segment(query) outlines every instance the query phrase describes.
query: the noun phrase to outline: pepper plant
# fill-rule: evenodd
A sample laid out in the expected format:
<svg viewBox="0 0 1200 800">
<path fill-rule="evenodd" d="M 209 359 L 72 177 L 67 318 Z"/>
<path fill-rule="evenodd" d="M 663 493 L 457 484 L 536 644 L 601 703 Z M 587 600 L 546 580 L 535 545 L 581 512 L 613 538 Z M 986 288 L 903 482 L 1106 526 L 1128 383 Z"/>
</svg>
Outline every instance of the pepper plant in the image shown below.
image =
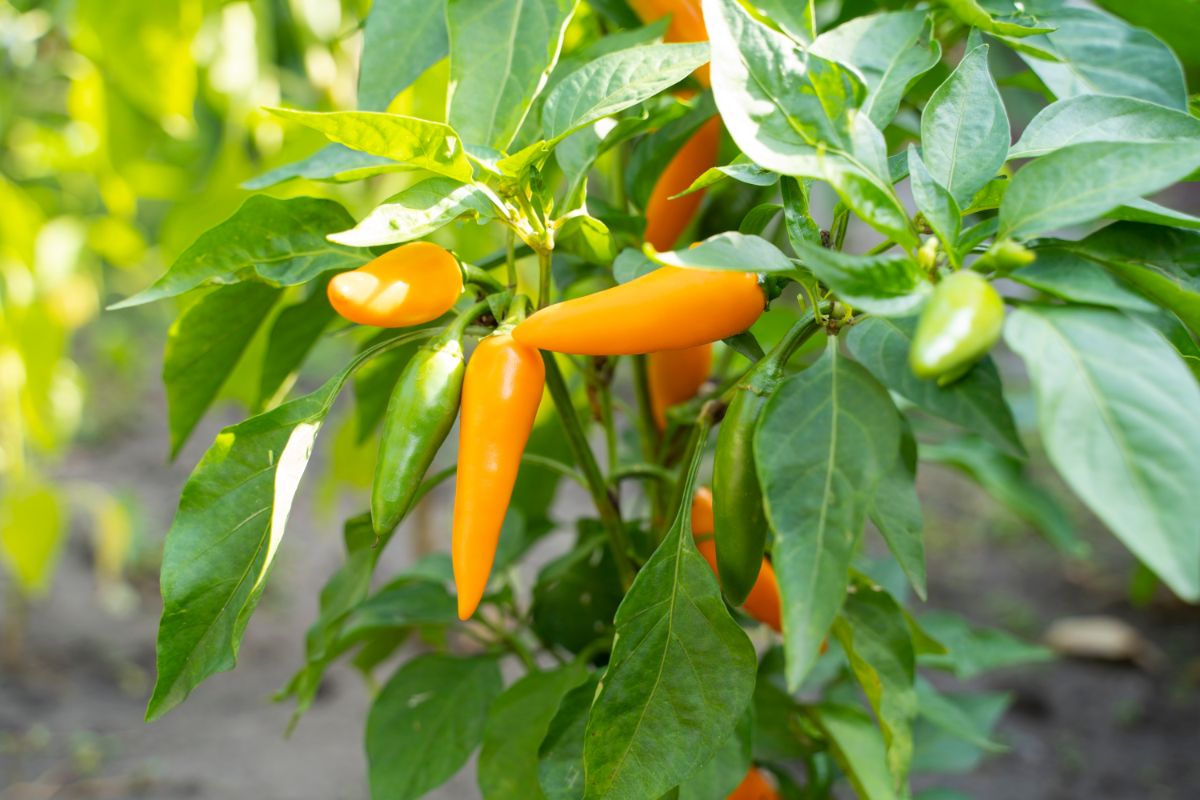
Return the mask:
<svg viewBox="0 0 1200 800">
<path fill-rule="evenodd" d="M 1044 650 L 924 609 L 927 570 L 915 476 L 921 458 L 957 465 L 992 490 L 1000 479 L 1045 499 L 1022 475 L 1030 447 L 1041 450 L 1066 484 L 1165 586 L 1186 601 L 1200 600 L 1200 237 L 1200 220 L 1148 199 L 1200 170 L 1200 122 L 1190 112 L 1181 62 L 1156 36 L 1105 12 L 1050 0 L 857 3 L 408 0 L 378 0 L 366 21 L 358 111 L 271 110 L 283 121 L 323 132 L 329 146 L 253 181 L 254 188 L 409 177 L 406 187 L 358 219 L 331 198 L 254 194 L 129 305 L 203 290 L 173 326 L 168 361 L 190 354 L 212 368 L 203 376 L 167 371 L 173 441 L 184 441 L 253 336 L 267 336 L 263 396 L 280 398 L 265 411 L 222 431 L 185 486 L 164 553 L 158 675 L 147 718 L 163 716 L 209 675 L 234 667 L 239 644 L 265 586 L 316 437 L 340 393 L 353 382 L 358 435 L 381 449 L 370 510 L 345 521 L 345 560 L 322 589 L 303 664 L 282 694 L 303 714 L 331 663 L 345 657 L 366 673 L 386 672 L 365 725 L 370 787 L 377 800 L 420 797 L 453 776 L 477 749 L 478 788 L 485 798 L 829 797 L 843 783 L 865 798 L 910 797 L 910 775 L 959 769 L 998 747 L 990 732 L 1005 699 L 933 687 L 932 671 L 958 676 L 1045 657 Z M 454 521 L 440 549 L 399 574 L 375 575 L 380 553 L 423 495 L 456 473 Z M 311 394 L 283 391 L 319 339 L 350 334 L 359 352 Z M 444 119 L 390 114 L 389 105 L 448 58 Z M 1019 435 L 998 362 L 1009 385 L 1028 375 L 1037 431 Z M 568 518 L 551 501 L 562 481 L 579 483 L 595 507 Z M 558 555 L 545 564 L 529 560 L 530 545 L 557 530 Z M 494 236 L 494 255 L 470 254 L 480 225 Z M 1009 104 L 1033 117 L 1014 138 Z M 443 447 L 462 399 L 460 440 Z"/>
</svg>

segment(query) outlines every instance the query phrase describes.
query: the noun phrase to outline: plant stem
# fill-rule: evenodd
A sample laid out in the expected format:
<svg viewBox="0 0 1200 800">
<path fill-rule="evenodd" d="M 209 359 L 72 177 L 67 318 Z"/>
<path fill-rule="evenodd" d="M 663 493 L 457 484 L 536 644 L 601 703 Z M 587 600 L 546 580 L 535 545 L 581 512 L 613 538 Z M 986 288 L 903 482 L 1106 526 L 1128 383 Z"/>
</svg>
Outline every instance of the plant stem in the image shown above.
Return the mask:
<svg viewBox="0 0 1200 800">
<path fill-rule="evenodd" d="M 516 233 L 510 226 L 506 232 L 506 240 L 505 259 L 508 288 L 515 290 L 517 283 L 515 241 Z"/>
<path fill-rule="evenodd" d="M 553 353 L 543 351 L 543 357 L 546 367 L 546 384 L 558 412 L 576 461 L 582 472 L 612 549 L 623 587 L 627 590 L 632 583 L 634 575 L 633 565 L 630 560 L 630 547 L 619 511 L 602 475 L 577 414 L 564 378 Z"/>
<path fill-rule="evenodd" d="M 550 287 L 552 274 L 551 270 L 552 266 L 552 251 L 548 250 L 538 250 L 539 274 L 537 309 L 542 308 L 549 304 L 550 294 Z"/>
<path fill-rule="evenodd" d="M 588 488 L 587 482 L 583 475 L 560 461 L 533 453 L 523 453 L 522 462 L 554 471 L 572 480 L 584 488 Z"/>
</svg>

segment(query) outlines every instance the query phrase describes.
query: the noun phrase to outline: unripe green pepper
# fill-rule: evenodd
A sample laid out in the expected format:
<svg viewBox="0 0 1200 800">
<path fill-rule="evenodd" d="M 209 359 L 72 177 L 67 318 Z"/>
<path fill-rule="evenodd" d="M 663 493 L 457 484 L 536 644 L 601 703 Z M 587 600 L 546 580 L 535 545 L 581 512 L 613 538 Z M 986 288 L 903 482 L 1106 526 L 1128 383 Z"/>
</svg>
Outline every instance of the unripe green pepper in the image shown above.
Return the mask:
<svg viewBox="0 0 1200 800">
<path fill-rule="evenodd" d="M 984 277 L 973 271 L 962 270 L 947 277 L 938 284 L 921 314 L 910 351 L 910 367 L 919 378 L 938 379 L 943 385 L 959 377 L 994 346 L 1001 334 L 1004 316 L 1003 300 Z"/>
<path fill-rule="evenodd" d="M 372 524 L 377 536 L 386 537 L 410 509 L 424 476 L 453 425 L 458 412 L 465 370 L 465 360 L 462 339 L 466 325 L 486 309 L 486 304 L 479 304 L 461 315 L 440 334 L 417 352 L 403 370 L 392 392 L 384 421 L 371 500 Z"/>
<path fill-rule="evenodd" d="M 734 606 L 744 603 L 755 585 L 763 560 L 768 528 L 761 487 L 757 476 L 753 446 L 756 425 L 764 407 L 784 376 L 784 365 L 796 347 L 817 329 L 810 317 L 794 327 L 764 359 L 738 383 L 720 425 L 714 459 L 712 487 L 717 569 L 723 591 Z"/>
</svg>

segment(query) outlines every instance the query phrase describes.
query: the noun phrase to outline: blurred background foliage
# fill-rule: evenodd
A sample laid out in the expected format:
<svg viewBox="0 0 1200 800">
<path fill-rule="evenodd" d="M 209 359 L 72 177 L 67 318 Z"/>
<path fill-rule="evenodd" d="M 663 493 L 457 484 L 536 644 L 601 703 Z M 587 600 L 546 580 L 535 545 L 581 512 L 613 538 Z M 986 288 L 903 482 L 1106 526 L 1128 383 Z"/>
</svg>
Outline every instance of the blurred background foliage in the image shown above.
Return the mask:
<svg viewBox="0 0 1200 800">
<path fill-rule="evenodd" d="M 73 527 L 90 534 L 100 598 L 115 611 L 130 602 L 122 568 L 138 554 L 137 514 L 127 499 L 84 480 L 55 480 L 72 442 L 103 439 L 124 427 L 161 425 L 161 410 L 132 413 L 144 400 L 162 340 L 161 333 L 179 309 L 166 303 L 121 314 L 100 314 L 102 307 L 150 283 L 199 234 L 231 214 L 247 196 L 242 181 L 314 150 L 319 136 L 288 132 L 260 107 L 284 103 L 313 109 L 353 107 L 362 26 L 369 0 L 83 0 L 51 2 L 0 0 L 0 555 L 11 608 L 48 590 L 67 531 Z M 224 392 L 253 400 L 258 374 L 241 382 L 236 375 Z"/>
</svg>

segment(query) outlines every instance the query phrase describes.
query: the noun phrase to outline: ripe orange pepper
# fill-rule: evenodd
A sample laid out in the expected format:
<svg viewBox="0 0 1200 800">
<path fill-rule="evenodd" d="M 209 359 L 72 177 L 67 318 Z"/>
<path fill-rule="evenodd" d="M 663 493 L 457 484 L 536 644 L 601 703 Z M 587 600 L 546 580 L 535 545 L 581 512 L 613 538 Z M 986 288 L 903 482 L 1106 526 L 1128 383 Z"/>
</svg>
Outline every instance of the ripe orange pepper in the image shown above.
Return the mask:
<svg viewBox="0 0 1200 800">
<path fill-rule="evenodd" d="M 651 23 L 669 14 L 671 18 L 664 38 L 665 42 L 692 42 L 707 41 L 708 37 L 702 13 L 700 0 L 629 0 L 630 7 L 644 23 Z M 700 83 L 707 87 L 709 83 L 709 66 L 705 65 L 696 70 L 695 76 Z"/>
<path fill-rule="evenodd" d="M 670 407 L 693 398 L 706 381 L 712 365 L 712 344 L 703 344 L 692 348 L 651 353 L 647 359 L 648 384 L 652 410 L 656 424 L 660 430 L 666 428 L 666 412 Z"/>
<path fill-rule="evenodd" d="M 512 335 L 523 344 L 545 350 L 580 355 L 631 355 L 693 347 L 735 335 L 749 328 L 764 311 L 766 299 L 755 273 L 662 267 L 627 283 L 543 308 L 516 326 Z"/>
<path fill-rule="evenodd" d="M 779 800 L 780 796 L 775 788 L 767 779 L 761 770 L 752 766 L 740 785 L 728 796 L 727 800 Z"/>
<path fill-rule="evenodd" d="M 510 334 L 498 332 L 482 339 L 467 364 L 462 394 L 456 492 L 453 516 L 452 549 L 453 572 L 458 594 L 458 615 L 465 621 L 474 613 L 486 589 L 501 529 L 515 483 L 522 454 L 531 432 L 544 389 L 545 369 L 540 353 L 514 340 Z"/>
<path fill-rule="evenodd" d="M 781 599 L 774 571 L 769 561 L 764 557 L 758 578 L 742 607 L 749 615 L 781 633 Z M 715 541 L 711 536 L 715 530 L 711 489 L 702 486 L 695 494 L 692 503 L 692 528 L 694 537 L 709 537 L 697 542 L 697 548 L 719 579 Z"/>
<path fill-rule="evenodd" d="M 329 283 L 327 293 L 331 304 L 342 317 L 359 324 L 388 328 L 414 326 L 436 319 L 452 308 L 463 292 L 463 276 L 457 261 L 450 252 L 432 242 L 413 242 L 391 250 L 358 269 L 337 274 Z"/>
<path fill-rule="evenodd" d="M 660 251 L 672 249 L 700 206 L 705 192 L 700 191 L 674 199 L 670 198 L 684 191 L 707 170 L 716 165 L 721 134 L 720 117 L 713 117 L 698 128 L 670 160 L 652 190 L 646 206 L 646 219 L 645 240 Z"/>
</svg>

